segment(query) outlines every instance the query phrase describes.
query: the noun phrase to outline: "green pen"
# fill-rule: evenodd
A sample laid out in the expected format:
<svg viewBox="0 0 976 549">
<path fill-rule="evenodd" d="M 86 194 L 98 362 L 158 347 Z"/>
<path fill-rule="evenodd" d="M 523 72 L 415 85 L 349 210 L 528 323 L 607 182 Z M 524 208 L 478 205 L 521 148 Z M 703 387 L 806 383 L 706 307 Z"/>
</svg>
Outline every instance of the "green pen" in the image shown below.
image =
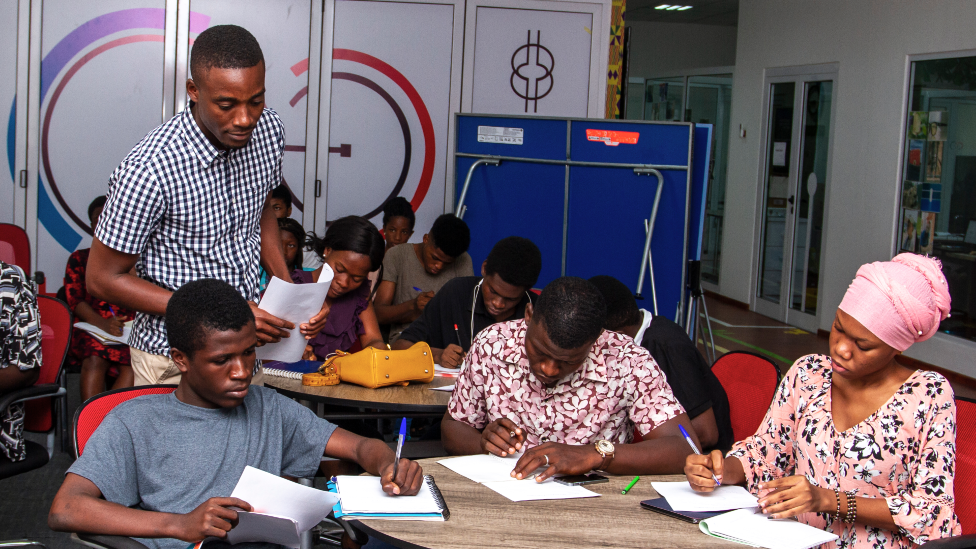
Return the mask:
<svg viewBox="0 0 976 549">
<path fill-rule="evenodd" d="M 626 495 L 631 488 L 639 481 L 640 477 L 636 476 L 626 487 L 621 493 L 625 495 Z"/>
</svg>

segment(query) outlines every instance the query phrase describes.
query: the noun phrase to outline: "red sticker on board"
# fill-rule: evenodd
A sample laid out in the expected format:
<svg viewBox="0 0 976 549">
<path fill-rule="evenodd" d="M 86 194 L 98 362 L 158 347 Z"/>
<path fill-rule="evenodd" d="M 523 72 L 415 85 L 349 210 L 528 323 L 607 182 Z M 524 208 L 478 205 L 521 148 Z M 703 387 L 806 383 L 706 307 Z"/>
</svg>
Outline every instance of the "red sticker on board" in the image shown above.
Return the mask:
<svg viewBox="0 0 976 549">
<path fill-rule="evenodd" d="M 629 144 L 634 145 L 638 143 L 639 133 L 635 132 L 613 131 L 604 130 L 586 129 L 587 141 L 599 141 L 608 146 L 616 146 L 620 144 Z"/>
</svg>

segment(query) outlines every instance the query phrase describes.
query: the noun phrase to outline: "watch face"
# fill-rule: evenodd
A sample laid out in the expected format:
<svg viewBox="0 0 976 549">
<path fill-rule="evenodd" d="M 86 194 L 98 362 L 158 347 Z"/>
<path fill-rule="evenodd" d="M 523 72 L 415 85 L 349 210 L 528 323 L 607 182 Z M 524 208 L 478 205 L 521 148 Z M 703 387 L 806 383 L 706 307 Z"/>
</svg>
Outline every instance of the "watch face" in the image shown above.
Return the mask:
<svg viewBox="0 0 976 549">
<path fill-rule="evenodd" d="M 607 454 L 614 452 L 614 445 L 608 441 L 604 440 L 601 440 L 596 443 L 598 448 L 602 453 Z"/>
</svg>

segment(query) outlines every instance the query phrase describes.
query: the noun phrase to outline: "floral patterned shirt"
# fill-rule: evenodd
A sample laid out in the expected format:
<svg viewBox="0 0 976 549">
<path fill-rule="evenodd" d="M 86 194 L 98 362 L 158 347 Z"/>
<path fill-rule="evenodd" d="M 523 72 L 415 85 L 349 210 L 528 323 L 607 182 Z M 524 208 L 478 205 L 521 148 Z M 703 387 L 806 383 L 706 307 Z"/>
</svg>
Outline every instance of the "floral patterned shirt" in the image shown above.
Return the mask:
<svg viewBox="0 0 976 549">
<path fill-rule="evenodd" d="M 961 528 L 954 513 L 953 480 L 955 461 L 955 406 L 951 386 L 941 374 L 921 370 L 914 372 L 884 405 L 863 421 L 841 433 L 835 431 L 831 411 L 831 358 L 825 355 L 809 355 L 796 361 L 782 381 L 763 422 L 755 435 L 735 444 L 729 455 L 741 460 L 750 491 L 758 494 L 758 483 L 793 475 L 803 475 L 813 485 L 832 490 L 853 491 L 858 497 L 885 498 L 898 530 L 894 531 L 858 524 L 848 525 L 826 513 L 805 513 L 798 516 L 800 521 L 840 536 L 833 545 L 839 548 L 910 548 L 927 540 L 961 534 Z"/>
<path fill-rule="evenodd" d="M 528 446 L 549 442 L 583 445 L 606 439 L 614 443 L 632 442 L 635 425 L 644 436 L 660 425 L 684 412 L 655 361 L 645 349 L 637 345 L 628 337 L 605 330 L 596 341 L 582 367 L 549 389 L 531 373 L 525 349 L 526 323 L 524 319 L 495 324 L 478 333 L 466 357 L 448 407 L 451 418 L 479 429 L 504 416 L 525 429 Z"/>
</svg>

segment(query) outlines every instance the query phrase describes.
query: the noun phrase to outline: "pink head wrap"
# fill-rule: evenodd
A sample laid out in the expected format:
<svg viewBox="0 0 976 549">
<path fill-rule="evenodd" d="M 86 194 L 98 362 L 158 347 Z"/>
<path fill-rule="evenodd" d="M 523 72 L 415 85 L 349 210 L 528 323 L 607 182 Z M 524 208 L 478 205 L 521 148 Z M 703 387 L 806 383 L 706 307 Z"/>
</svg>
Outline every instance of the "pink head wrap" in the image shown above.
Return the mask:
<svg viewBox="0 0 976 549">
<path fill-rule="evenodd" d="M 947 283 L 937 259 L 909 253 L 902 253 L 888 262 L 875 262 L 861 266 L 842 301 L 839 308 L 857 320 L 877 337 L 896 350 L 903 351 L 916 342 L 927 340 L 938 330 L 940 322 L 949 316 L 950 300 Z"/>
</svg>

